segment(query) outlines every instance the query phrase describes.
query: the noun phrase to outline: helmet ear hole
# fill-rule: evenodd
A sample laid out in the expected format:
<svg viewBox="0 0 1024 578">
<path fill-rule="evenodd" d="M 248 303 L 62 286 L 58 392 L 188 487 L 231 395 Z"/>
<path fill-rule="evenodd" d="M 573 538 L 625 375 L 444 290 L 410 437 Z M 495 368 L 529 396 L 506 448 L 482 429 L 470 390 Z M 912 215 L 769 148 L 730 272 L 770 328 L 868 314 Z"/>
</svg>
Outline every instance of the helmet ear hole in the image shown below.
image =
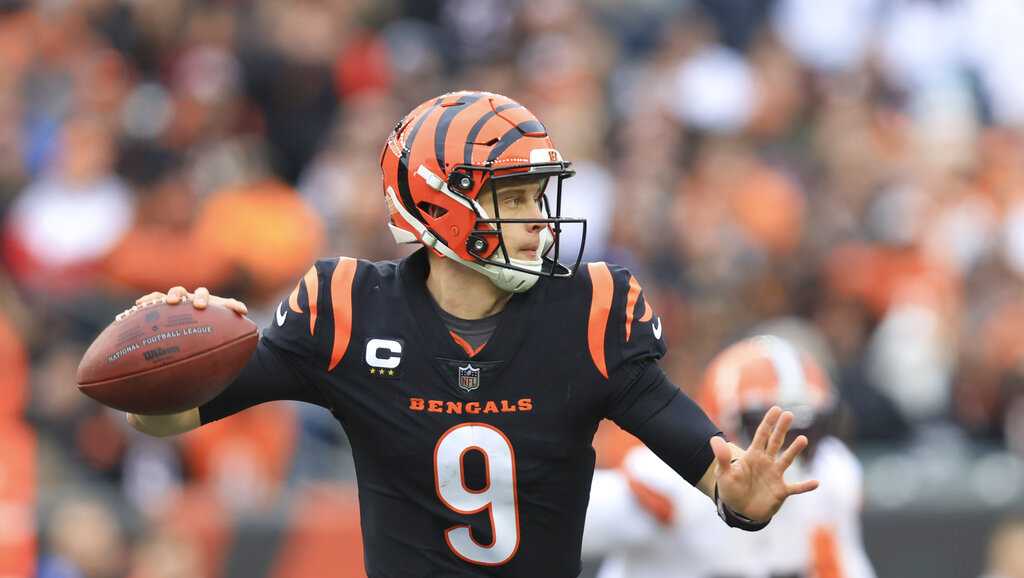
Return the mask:
<svg viewBox="0 0 1024 578">
<path fill-rule="evenodd" d="M 474 186 L 474 182 L 472 176 L 467 173 L 457 171 L 450 174 L 448 178 L 448 187 L 464 194 L 470 192 Z"/>
<path fill-rule="evenodd" d="M 426 201 L 420 201 L 416 206 L 424 213 L 435 219 L 443 217 L 448 211 L 446 208 Z"/>
</svg>

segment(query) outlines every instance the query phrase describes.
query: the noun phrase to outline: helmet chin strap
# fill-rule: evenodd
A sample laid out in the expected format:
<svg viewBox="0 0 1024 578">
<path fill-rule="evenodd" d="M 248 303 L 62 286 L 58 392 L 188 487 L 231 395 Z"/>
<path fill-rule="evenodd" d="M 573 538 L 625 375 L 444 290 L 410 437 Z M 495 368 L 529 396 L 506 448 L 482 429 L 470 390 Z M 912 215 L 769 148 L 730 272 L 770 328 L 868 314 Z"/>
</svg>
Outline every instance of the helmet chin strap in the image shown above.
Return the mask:
<svg viewBox="0 0 1024 578">
<path fill-rule="evenodd" d="M 394 207 L 411 226 L 416 229 L 422 242 L 447 257 L 485 276 L 498 288 L 504 291 L 515 293 L 524 292 L 535 286 L 539 275 L 474 261 L 463 259 L 441 240 L 434 236 L 421 222 L 408 212 L 398 199 L 393 188 L 388 187 L 387 192 Z M 540 233 L 541 243 L 536 260 L 509 259 L 510 264 L 540 273 L 543 263 L 542 256 L 554 240 L 546 226 Z"/>
</svg>

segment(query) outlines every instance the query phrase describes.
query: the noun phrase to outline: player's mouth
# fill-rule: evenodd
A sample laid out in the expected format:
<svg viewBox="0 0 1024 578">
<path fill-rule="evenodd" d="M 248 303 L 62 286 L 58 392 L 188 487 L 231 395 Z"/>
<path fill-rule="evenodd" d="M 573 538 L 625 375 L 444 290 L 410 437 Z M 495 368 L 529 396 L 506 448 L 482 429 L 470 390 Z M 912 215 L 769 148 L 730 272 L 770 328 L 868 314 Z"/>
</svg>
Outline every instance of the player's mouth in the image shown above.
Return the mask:
<svg viewBox="0 0 1024 578">
<path fill-rule="evenodd" d="M 520 259 L 524 260 L 533 261 L 538 259 L 539 244 L 533 244 L 520 247 L 517 252 Z"/>
</svg>

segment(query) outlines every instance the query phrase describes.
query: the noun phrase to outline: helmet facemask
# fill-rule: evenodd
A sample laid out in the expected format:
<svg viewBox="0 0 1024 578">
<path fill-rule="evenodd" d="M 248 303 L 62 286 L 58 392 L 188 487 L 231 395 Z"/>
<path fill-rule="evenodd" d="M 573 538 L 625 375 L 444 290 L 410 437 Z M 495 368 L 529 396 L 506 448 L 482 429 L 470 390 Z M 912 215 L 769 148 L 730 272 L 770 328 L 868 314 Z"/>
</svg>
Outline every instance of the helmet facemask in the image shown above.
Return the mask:
<svg viewBox="0 0 1024 578">
<path fill-rule="evenodd" d="M 586 219 L 561 216 L 562 182 L 575 174 L 566 163 L 557 162 L 530 166 L 530 172 L 497 174 L 492 170 L 481 171 L 478 167 L 475 172 L 482 173 L 486 181 L 481 189 L 490 192 L 490 203 L 472 202 L 477 216 L 475 229 L 467 241 L 467 252 L 479 263 L 485 266 L 536 277 L 567 278 L 574 275 L 582 259 L 586 234 Z M 543 216 L 539 218 L 521 218 L 502 216 L 500 197 L 502 185 L 519 181 L 532 181 L 542 179 L 541 205 Z M 509 224 L 524 225 L 543 225 L 537 259 L 529 261 L 514 258 L 506 245 L 505 229 Z M 581 238 L 579 249 L 570 262 L 561 262 L 560 241 L 565 225 L 579 225 Z M 555 200 L 553 206 L 547 190 L 553 187 Z M 452 175 L 459 175 L 469 171 L 471 167 L 457 167 L 462 170 Z"/>
</svg>

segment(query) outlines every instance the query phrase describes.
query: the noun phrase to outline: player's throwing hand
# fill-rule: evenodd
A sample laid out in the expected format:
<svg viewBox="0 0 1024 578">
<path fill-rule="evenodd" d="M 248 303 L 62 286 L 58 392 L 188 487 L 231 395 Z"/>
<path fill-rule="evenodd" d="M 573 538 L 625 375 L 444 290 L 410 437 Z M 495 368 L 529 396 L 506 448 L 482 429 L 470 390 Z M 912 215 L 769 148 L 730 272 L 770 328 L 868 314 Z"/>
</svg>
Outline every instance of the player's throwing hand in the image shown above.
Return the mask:
<svg viewBox="0 0 1024 578">
<path fill-rule="evenodd" d="M 136 300 L 136 305 L 140 306 L 151 302 L 163 300 L 170 304 L 175 304 L 185 300 L 190 300 L 196 309 L 203 309 L 210 303 L 223 306 L 241 315 L 245 315 L 248 311 L 244 303 L 236 299 L 219 297 L 211 294 L 206 287 L 198 287 L 194 293 L 189 293 L 183 286 L 175 286 L 165 294 L 161 292 L 152 292 Z"/>
<path fill-rule="evenodd" d="M 808 480 L 788 485 L 784 478 L 785 471 L 808 444 L 807 438 L 801 434 L 785 450 L 780 453 L 793 418 L 793 414 L 774 405 L 767 413 L 757 428 L 750 445 L 741 456 L 734 456 L 729 444 L 720 437 L 710 438 L 718 469 L 717 478 L 718 489 L 722 502 L 734 511 L 751 520 L 763 521 L 771 518 L 789 496 L 812 491 L 818 487 L 818 480 Z"/>
</svg>

